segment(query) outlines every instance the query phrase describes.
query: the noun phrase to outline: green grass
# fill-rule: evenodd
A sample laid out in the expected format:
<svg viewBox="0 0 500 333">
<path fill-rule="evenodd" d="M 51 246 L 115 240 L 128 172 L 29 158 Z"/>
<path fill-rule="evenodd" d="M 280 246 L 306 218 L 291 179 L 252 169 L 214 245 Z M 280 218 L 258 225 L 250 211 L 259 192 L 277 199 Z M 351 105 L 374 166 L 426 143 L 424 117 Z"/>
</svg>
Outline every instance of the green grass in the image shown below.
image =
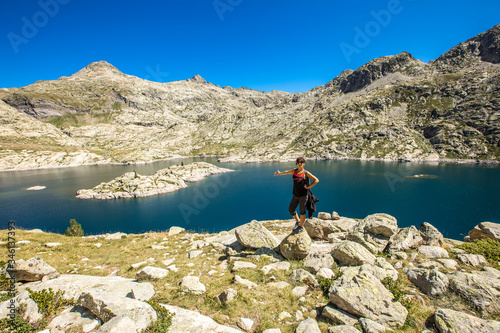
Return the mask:
<svg viewBox="0 0 500 333">
<path fill-rule="evenodd" d="M 499 241 L 487 238 L 487 239 L 474 240 L 469 243 L 464 243 L 456 247 L 462 249 L 472 254 L 483 255 L 488 261 L 491 265 L 497 268 L 500 268 L 499 261 L 500 263 L 500 243 Z"/>
</svg>

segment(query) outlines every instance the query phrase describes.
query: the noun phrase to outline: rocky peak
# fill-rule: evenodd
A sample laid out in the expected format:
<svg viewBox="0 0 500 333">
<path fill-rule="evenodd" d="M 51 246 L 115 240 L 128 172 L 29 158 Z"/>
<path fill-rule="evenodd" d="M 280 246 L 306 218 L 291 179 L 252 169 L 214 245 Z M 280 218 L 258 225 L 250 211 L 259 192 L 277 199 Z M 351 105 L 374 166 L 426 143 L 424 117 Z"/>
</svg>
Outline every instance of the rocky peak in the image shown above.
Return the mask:
<svg viewBox="0 0 500 333">
<path fill-rule="evenodd" d="M 346 70 L 328 84 L 337 86 L 340 91 L 344 93 L 354 92 L 363 88 L 380 78 L 387 75 L 398 71 L 407 74 L 413 75 L 415 73 L 411 69 L 411 67 L 419 67 L 423 64 L 417 60 L 408 52 L 403 52 L 393 56 L 386 56 L 377 58 L 369 62 L 353 71 Z"/>
<path fill-rule="evenodd" d="M 430 62 L 434 67 L 440 71 L 447 72 L 455 72 L 460 69 L 470 66 L 480 61 L 496 64 L 500 63 L 500 23 L 487 31 L 476 36 L 452 48 L 443 54 L 437 59 Z"/>
<path fill-rule="evenodd" d="M 118 74 L 119 75 L 123 75 L 123 73 L 118 69 L 116 67 L 105 61 L 97 61 L 99 62 L 95 62 L 91 63 L 76 73 L 72 75 L 72 77 L 77 76 L 83 76 L 92 75 L 105 74 L 109 75 L 110 74 L 114 75 Z"/>
<path fill-rule="evenodd" d="M 208 82 L 202 77 L 198 74 L 194 75 L 191 79 L 187 79 L 188 82 L 206 83 Z"/>
</svg>

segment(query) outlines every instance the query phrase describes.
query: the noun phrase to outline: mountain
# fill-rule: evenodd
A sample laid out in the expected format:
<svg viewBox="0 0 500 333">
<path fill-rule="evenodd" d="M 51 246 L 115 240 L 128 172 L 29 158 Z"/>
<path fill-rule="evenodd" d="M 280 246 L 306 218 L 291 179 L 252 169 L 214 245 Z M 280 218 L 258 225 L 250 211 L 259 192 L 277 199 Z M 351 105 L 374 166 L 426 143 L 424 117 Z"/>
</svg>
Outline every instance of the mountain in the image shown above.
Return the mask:
<svg viewBox="0 0 500 333">
<path fill-rule="evenodd" d="M 461 43 L 426 65 L 407 52 L 375 59 L 355 70 L 346 70 L 326 84 L 303 93 L 264 92 L 243 88 L 221 87 L 208 82 L 199 75 L 187 80 L 164 83 L 152 82 L 122 73 L 115 67 L 104 61 L 93 63 L 73 75 L 50 81 L 40 81 L 25 87 L 0 91 L 0 126 L 2 130 L 0 154 L 0 170 L 91 163 L 122 162 L 141 162 L 186 155 L 228 155 L 223 160 L 251 161 L 288 160 L 300 155 L 312 158 L 330 158 L 435 159 L 450 158 L 500 161 L 500 24 L 489 30 Z M 58 154 L 60 161 L 49 158 Z M 13 116 L 17 121 L 7 121 Z"/>
</svg>

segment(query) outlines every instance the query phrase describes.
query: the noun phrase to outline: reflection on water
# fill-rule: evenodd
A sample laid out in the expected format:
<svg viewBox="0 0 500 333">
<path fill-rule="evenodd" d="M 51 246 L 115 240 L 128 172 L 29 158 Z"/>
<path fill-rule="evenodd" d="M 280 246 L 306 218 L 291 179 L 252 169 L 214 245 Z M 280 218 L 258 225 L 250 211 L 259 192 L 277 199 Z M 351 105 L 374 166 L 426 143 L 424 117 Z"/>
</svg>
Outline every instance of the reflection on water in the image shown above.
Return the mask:
<svg viewBox="0 0 500 333">
<path fill-rule="evenodd" d="M 165 230 L 174 225 L 197 231 L 213 232 L 230 229 L 253 220 L 290 219 L 287 210 L 293 184 L 289 176 L 273 177 L 274 172 L 278 169 L 282 171 L 296 167 L 291 163 L 271 163 L 249 164 L 218 163 L 215 158 L 191 158 L 136 165 L 108 165 L 0 173 L 0 220 L 6 225 L 9 220 L 15 220 L 17 225 L 26 229 L 39 228 L 48 231 L 63 233 L 69 225 L 69 220 L 74 218 L 80 223 L 87 234 L 121 231 L 129 233 L 137 233 L 152 230 Z M 348 161 L 307 161 L 305 167 L 321 181 L 312 191 L 319 198 L 318 211 L 337 212 L 342 216 L 361 218 L 374 213 L 387 213 L 397 217 L 400 228 L 425 222 L 433 224 L 447 237 L 460 239 L 477 224 L 484 221 L 500 222 L 500 167 L 496 166 Z M 157 170 L 181 163 L 186 164 L 202 160 L 239 171 L 211 176 L 200 182 L 189 184 L 188 188 L 164 195 L 144 198 L 109 200 L 82 200 L 74 198 L 78 189 L 91 188 L 102 182 L 108 181 L 126 172 L 133 171 L 143 175 L 151 175 Z M 46 186 L 42 191 L 26 191 L 31 186 Z"/>
</svg>

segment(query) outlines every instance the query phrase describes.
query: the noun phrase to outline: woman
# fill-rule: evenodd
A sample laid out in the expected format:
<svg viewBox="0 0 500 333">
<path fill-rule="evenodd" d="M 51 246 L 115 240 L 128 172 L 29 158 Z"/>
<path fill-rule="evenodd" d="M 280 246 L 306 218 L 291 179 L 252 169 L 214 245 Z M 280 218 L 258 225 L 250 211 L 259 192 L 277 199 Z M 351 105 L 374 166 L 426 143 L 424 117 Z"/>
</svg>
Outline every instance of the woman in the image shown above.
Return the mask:
<svg viewBox="0 0 500 333">
<path fill-rule="evenodd" d="M 308 193 L 308 190 L 316 185 L 320 181 L 313 175 L 304 169 L 305 161 L 304 157 L 298 157 L 296 161 L 297 168 L 282 172 L 278 171 L 274 172 L 274 176 L 285 175 L 293 175 L 293 195 L 289 207 L 289 211 L 296 221 L 293 231 L 302 232 L 306 217 L 306 205 Z M 299 221 L 296 210 L 299 205 L 300 219 Z M 308 185 L 310 179 L 314 180 L 312 184 Z"/>
</svg>

